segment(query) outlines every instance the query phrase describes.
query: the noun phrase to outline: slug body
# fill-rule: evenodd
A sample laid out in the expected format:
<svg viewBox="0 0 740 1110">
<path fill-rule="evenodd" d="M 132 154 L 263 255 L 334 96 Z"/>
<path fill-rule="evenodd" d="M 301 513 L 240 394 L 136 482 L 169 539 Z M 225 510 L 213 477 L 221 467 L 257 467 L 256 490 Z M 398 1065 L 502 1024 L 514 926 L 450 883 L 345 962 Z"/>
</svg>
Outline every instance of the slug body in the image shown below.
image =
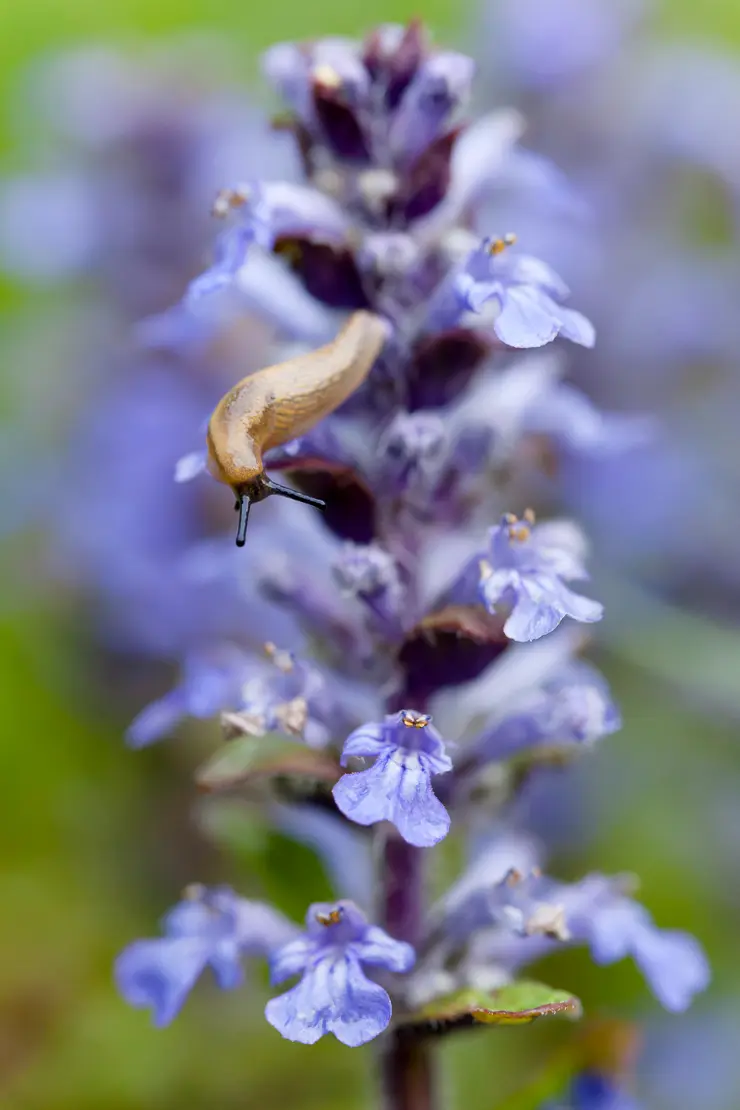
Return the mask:
<svg viewBox="0 0 740 1110">
<path fill-rule="evenodd" d="M 304 434 L 319 421 L 340 406 L 366 378 L 388 335 L 387 323 L 380 317 L 364 310 L 354 313 L 334 340 L 322 348 L 266 368 L 244 378 L 225 395 L 212 414 L 207 432 L 208 466 L 213 476 L 233 489 L 237 498 L 237 507 L 242 509 L 237 544 L 242 546 L 249 504 L 273 493 L 279 493 L 323 507 L 322 503 L 271 482 L 265 475 L 262 458 L 264 452 Z"/>
</svg>

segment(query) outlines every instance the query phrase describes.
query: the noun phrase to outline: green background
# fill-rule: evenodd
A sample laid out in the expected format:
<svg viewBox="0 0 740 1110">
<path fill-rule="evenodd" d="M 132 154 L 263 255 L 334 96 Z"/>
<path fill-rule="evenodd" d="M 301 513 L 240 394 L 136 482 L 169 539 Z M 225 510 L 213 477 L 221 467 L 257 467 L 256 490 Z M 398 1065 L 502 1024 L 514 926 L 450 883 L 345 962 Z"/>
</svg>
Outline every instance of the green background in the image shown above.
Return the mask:
<svg viewBox="0 0 740 1110">
<path fill-rule="evenodd" d="M 240 830 L 233 864 L 221 864 L 189 818 L 190 778 L 202 740 L 137 754 L 125 750 L 120 736 L 126 722 L 82 698 L 66 625 L 60 626 L 28 601 L 6 606 L 0 636 L 1 761 L 0 766 L 0 1105 L 11 1110 L 181 1110 L 351 1108 L 370 1104 L 374 1049 L 351 1051 L 327 1039 L 311 1050 L 281 1041 L 260 1017 L 267 987 L 259 970 L 242 993 L 221 996 L 203 984 L 172 1028 L 154 1032 L 145 1014 L 128 1009 L 113 991 L 110 968 L 115 953 L 133 937 L 151 933 L 156 919 L 184 883 L 205 873 L 233 878 L 246 893 L 269 894 L 294 914 L 328 889 L 309 854 L 259 830 Z M 718 882 L 716 867 L 703 866 L 718 850 L 706 821 L 717 784 L 738 784 L 734 715 L 700 714 L 683 704 L 670 680 L 685 662 L 672 631 L 658 628 L 649 650 L 639 644 L 602 661 L 623 707 L 626 728 L 593 756 L 589 790 L 619 774 L 628 780 L 623 818 L 609 822 L 567 867 L 574 874 L 588 866 L 639 871 L 646 901 L 660 922 L 693 929 L 705 942 L 715 968 L 714 998 L 733 997 L 740 984 L 736 957 L 739 903 L 733 874 Z M 462 9 L 452 0 L 428 0 L 424 6 L 365 0 L 360 26 L 353 6 L 337 0 L 274 4 L 193 0 L 27 0 L 3 5 L 0 14 L 0 102 L 7 106 L 0 138 L 6 164 L 18 167 L 20 154 L 9 145 L 10 91 L 20 69 L 39 51 L 89 40 L 135 43 L 142 37 L 199 28 L 223 32 L 243 48 L 245 81 L 255 77 L 257 50 L 277 39 L 323 33 L 354 33 L 374 22 L 423 15 L 441 37 L 464 41 Z M 566 1024 L 485 1032 L 451 1042 L 440 1051 L 453 1065 L 448 1106 L 492 1110 L 528 1075 L 547 1048 L 568 1036 Z M 580 951 L 554 960 L 541 976 L 578 993 L 590 1011 L 658 1018 L 658 1010 L 631 964 L 595 970 Z M 663 22 L 671 29 L 731 42 L 740 40 L 740 6 L 733 0 L 676 0 L 664 8 Z M 695 655 L 693 674 L 714 676 L 716 661 L 727 658 L 711 631 L 681 628 Z M 33 313 L 33 299 L 5 285 L 0 326 L 9 328 L 15 312 Z M 729 667 L 725 692 L 733 693 L 740 670 Z"/>
</svg>

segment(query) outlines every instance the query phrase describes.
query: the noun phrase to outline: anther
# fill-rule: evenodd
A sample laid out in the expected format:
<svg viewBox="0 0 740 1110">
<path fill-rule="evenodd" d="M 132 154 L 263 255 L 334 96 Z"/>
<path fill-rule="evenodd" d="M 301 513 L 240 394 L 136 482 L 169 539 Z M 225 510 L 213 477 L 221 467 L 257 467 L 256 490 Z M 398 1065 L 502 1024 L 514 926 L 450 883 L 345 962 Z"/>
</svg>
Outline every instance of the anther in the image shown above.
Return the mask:
<svg viewBox="0 0 740 1110">
<path fill-rule="evenodd" d="M 508 233 L 502 237 L 491 240 L 488 246 L 488 251 L 491 255 L 496 256 L 504 252 L 508 247 L 513 246 L 517 240 L 515 233 Z"/>
<path fill-rule="evenodd" d="M 541 935 L 553 940 L 566 941 L 572 938 L 567 925 L 564 906 L 543 903 L 538 905 L 527 921 L 525 927 L 526 934 L 530 936 Z"/>
<path fill-rule="evenodd" d="M 308 704 L 305 698 L 300 696 L 276 706 L 275 713 L 276 719 L 286 732 L 299 736 L 303 735 L 308 719 Z"/>
<path fill-rule="evenodd" d="M 265 653 L 272 663 L 281 671 L 286 674 L 291 672 L 294 668 L 294 661 L 290 652 L 284 650 L 278 649 L 274 643 L 270 642 L 266 642 L 263 646 Z"/>
<path fill-rule="evenodd" d="M 334 68 L 327 64 L 323 64 L 314 68 L 312 75 L 313 81 L 316 86 L 327 89 L 339 89 L 343 83 L 340 75 Z"/>
<path fill-rule="evenodd" d="M 214 217 L 222 219 L 226 217 L 232 210 L 243 206 L 249 199 L 249 190 L 245 187 L 241 187 L 235 189 L 227 188 L 220 191 L 217 195 L 213 203 L 211 211 Z"/>
<path fill-rule="evenodd" d="M 343 911 L 341 907 L 337 906 L 327 912 L 317 912 L 315 916 L 317 922 L 326 928 L 333 925 L 339 924 L 343 915 Z"/>
<path fill-rule="evenodd" d="M 431 721 L 431 716 L 418 713 L 414 711 L 407 711 L 402 714 L 402 723 L 407 727 L 415 728 L 419 729 L 427 727 Z"/>
</svg>

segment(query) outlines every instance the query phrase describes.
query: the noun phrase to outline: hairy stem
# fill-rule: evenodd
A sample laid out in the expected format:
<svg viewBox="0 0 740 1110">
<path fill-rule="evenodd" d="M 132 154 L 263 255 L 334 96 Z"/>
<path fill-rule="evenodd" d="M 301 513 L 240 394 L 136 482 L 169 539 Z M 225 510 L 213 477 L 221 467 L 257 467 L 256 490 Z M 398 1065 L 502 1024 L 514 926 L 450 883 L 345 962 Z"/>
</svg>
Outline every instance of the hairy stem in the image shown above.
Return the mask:
<svg viewBox="0 0 740 1110">
<path fill-rule="evenodd" d="M 408 845 L 393 829 L 387 832 L 384 828 L 379 834 L 382 838 L 379 865 L 381 892 L 380 917 L 384 928 L 395 938 L 415 945 L 419 941 L 423 917 L 423 850 Z M 391 1031 L 383 1038 L 380 1063 L 384 1110 L 434 1110 L 434 1079 L 430 1045 L 398 1031 Z"/>
</svg>

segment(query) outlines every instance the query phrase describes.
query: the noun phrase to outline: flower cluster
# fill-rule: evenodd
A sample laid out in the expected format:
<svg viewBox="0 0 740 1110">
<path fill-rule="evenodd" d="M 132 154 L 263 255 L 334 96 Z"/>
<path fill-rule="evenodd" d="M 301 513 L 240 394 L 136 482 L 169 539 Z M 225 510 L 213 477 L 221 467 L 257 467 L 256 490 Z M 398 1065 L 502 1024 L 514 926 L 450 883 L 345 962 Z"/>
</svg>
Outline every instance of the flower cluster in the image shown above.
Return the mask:
<svg viewBox="0 0 740 1110">
<path fill-rule="evenodd" d="M 291 651 L 267 643 L 267 660 L 215 621 L 184 659 L 180 684 L 135 721 L 129 737 L 138 746 L 170 733 L 182 716 L 222 715 L 231 785 L 244 783 L 256 766 L 285 791 L 302 781 L 300 799 L 310 809 L 332 808 L 333 820 L 373 829 L 376 889 L 309 908 L 303 932 L 265 905 L 240 900 L 231 890 L 198 888 L 166 917 L 162 939 L 134 942 L 116 964 L 120 990 L 131 1003 L 151 1008 L 159 1025 L 170 1021 L 207 965 L 225 990 L 241 983 L 241 956 L 265 955 L 275 984 L 300 975 L 298 983 L 266 1004 L 266 1020 L 286 1038 L 311 1044 L 328 1032 L 347 1045 L 362 1045 L 389 1028 L 443 1026 L 454 1007 L 501 1007 L 521 968 L 561 945 L 586 944 L 599 964 L 631 956 L 666 1009 L 681 1011 L 708 982 L 706 958 L 693 937 L 657 927 L 625 878 L 591 875 L 573 884 L 543 876 L 531 845 L 506 830 L 519 782 L 548 754 L 571 761 L 621 725 L 604 677 L 578 657 L 603 606 L 570 586 L 586 578 L 586 539 L 572 520 L 537 521 L 527 505 L 533 458 L 581 457 L 627 452 L 650 432 L 644 421 L 621 418 L 618 429 L 562 378 L 559 365 L 517 352 L 562 340 L 589 349 L 595 329 L 568 301 L 568 288 L 547 262 L 524 252 L 509 229 L 476 226 L 481 201 L 499 188 L 527 194 L 539 211 L 563 214 L 565 185 L 557 172 L 519 148 L 520 119 L 504 111 L 469 126 L 464 115 L 475 67 L 467 56 L 433 48 L 419 23 L 407 27 L 381 26 L 361 42 L 332 39 L 274 46 L 265 56 L 265 73 L 290 108 L 284 127 L 297 145 L 303 181 L 236 179 L 219 191 L 212 212 L 227 223 L 216 244 L 213 264 L 186 287 L 180 303 L 148 321 L 144 339 L 152 345 L 188 352 L 230 330 L 267 264 L 311 302 L 317 335 L 332 336 L 348 310 L 367 309 L 388 321 L 388 339 L 365 383 L 341 409 L 294 441 L 265 454 L 267 472 L 285 471 L 298 490 L 327 501 L 325 518 L 297 509 L 256 521 L 246 586 L 241 554 L 215 540 L 192 554 L 190 565 L 205 579 L 245 590 L 247 602 L 282 614 Z M 484 812 L 490 838 L 445 897 L 424 914 L 420 890 L 427 850 L 471 818 L 473 807 Z M 194 423 L 192 448 L 178 467 L 178 478 L 207 482 Z M 597 1079 L 582 1078 L 574 1099 L 595 1108 Z M 365 872 L 366 841 L 342 842 Z M 543 1002 L 511 1012 L 547 1013 Z"/>
</svg>

